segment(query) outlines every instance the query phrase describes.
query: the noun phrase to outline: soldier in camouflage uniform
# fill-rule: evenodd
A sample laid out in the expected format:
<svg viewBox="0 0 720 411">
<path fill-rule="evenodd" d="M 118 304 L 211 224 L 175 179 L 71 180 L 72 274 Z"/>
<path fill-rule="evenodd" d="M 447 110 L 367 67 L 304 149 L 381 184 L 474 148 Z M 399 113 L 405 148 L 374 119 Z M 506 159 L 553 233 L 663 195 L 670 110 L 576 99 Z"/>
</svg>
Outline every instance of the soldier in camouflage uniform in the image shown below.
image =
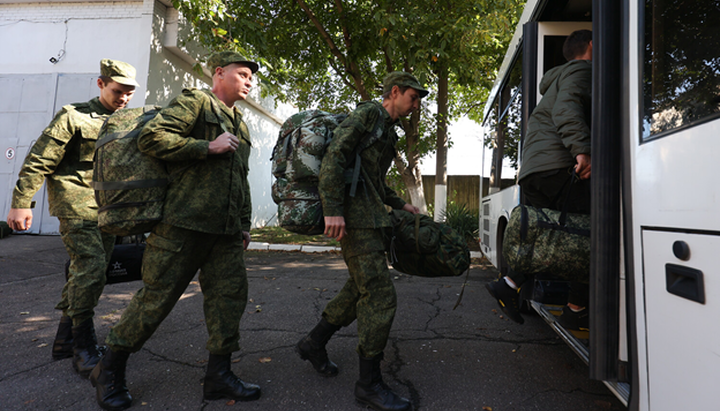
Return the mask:
<svg viewBox="0 0 720 411">
<path fill-rule="evenodd" d="M 384 89 L 383 102 L 368 101 L 360 103 L 354 112 L 335 129 L 333 138 L 322 161 L 319 188 L 325 217 L 325 234 L 341 241 L 343 257 L 348 267 L 350 277 L 340 292 L 326 306 L 321 320 L 309 334 L 298 342 L 296 350 L 302 359 L 309 360 L 317 372 L 325 376 L 335 376 L 339 369 L 328 357 L 325 346 L 333 333 L 357 320 L 359 342 L 357 348 L 360 364 L 360 376 L 355 387 L 355 396 L 358 401 L 377 410 L 408 410 L 411 402 L 393 393 L 381 378 L 380 365 L 396 310 L 396 293 L 387 265 L 385 254 L 389 240 L 388 231 L 391 227 L 391 220 L 385 206 L 417 213 L 418 209 L 402 200 L 385 182 L 386 174 L 395 155 L 395 147 L 398 137 L 394 130 L 400 118 L 419 108 L 421 98 L 429 93 L 422 88 L 415 77 L 406 72 L 394 72 L 387 75 L 383 82 Z M 360 153 L 362 182 L 353 198 L 350 194 L 350 188 L 346 183 L 345 170 L 351 167 L 359 144 L 367 133 L 373 131 L 378 120 L 383 124 L 382 136 Z"/>
<path fill-rule="evenodd" d="M 260 387 L 242 382 L 231 370 L 231 353 L 239 350 L 239 322 L 247 302 L 248 284 L 244 260 L 244 250 L 250 242 L 251 206 L 248 179 L 248 161 L 251 145 L 249 131 L 234 103 L 246 98 L 251 86 L 252 74 L 258 70 L 258 64 L 234 52 L 227 51 L 214 54 L 209 58 L 208 68 L 214 73 L 212 91 L 186 89 L 144 127 L 138 139 L 140 151 L 165 161 L 170 174 L 176 176 L 168 187 L 163 212 L 163 221 L 156 226 L 148 238 L 142 266 L 143 287 L 133 298 L 119 321 L 107 336 L 108 351 L 89 377 L 96 389 L 98 405 L 109 410 L 120 410 L 130 407 L 132 400 L 125 383 L 125 368 L 129 354 L 139 350 L 169 313 L 199 269 L 199 281 L 203 291 L 205 320 L 209 336 L 206 347 L 210 354 L 203 388 L 205 399 L 212 400 L 223 398 L 243 401 L 259 399 Z"/>
<path fill-rule="evenodd" d="M 105 274 L 116 237 L 99 231 L 97 220 L 97 206 L 92 188 L 93 154 L 100 127 L 108 116 L 129 103 L 138 84 L 135 80 L 135 69 L 127 63 L 106 59 L 100 62 L 101 74 L 97 81 L 101 96 L 84 103 L 76 103 L 64 106 L 42 133 L 26 157 L 13 192 L 11 209 L 6 220 L 12 229 L 22 231 L 30 229 L 33 217 L 32 209 L 34 205 L 32 198 L 46 180 L 50 214 L 59 218 L 61 238 L 70 257 L 68 279 L 62 291 L 62 298 L 55 308 L 63 311 L 53 351 L 53 359 L 74 357 L 73 368 L 86 378 L 100 359 L 93 323 L 94 310 L 106 282 Z"/>
</svg>

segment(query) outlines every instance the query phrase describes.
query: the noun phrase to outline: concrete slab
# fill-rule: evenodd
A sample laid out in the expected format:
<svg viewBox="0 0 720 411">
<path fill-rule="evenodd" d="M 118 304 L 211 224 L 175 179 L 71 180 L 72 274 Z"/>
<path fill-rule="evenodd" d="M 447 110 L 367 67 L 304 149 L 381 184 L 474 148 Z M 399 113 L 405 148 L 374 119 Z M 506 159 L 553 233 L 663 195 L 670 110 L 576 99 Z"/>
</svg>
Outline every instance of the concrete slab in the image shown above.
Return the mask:
<svg viewBox="0 0 720 411">
<path fill-rule="evenodd" d="M 600 382 L 587 380 L 587 368 L 538 317 L 529 315 L 522 326 L 504 319 L 483 286 L 497 274 L 479 265 L 473 265 L 460 307 L 453 309 L 465 277 L 441 278 L 419 278 L 392 271 L 398 295 L 398 308 L 382 366 L 386 382 L 399 393 L 411 400 L 416 411 L 478 410 L 509 411 L 619 411 L 625 409 Z M 128 387 L 135 400 L 131 410 L 248 410 L 252 411 L 361 410 L 352 397 L 358 370 L 356 325 L 341 329 L 328 344 L 329 356 L 341 367 L 338 377 L 324 378 L 316 374 L 309 363 L 301 361 L 294 352 L 294 344 L 316 324 L 326 303 L 340 290 L 349 277 L 341 255 L 334 253 L 316 253 L 249 251 L 246 258 L 250 286 L 249 299 L 241 324 L 240 351 L 233 354 L 233 369 L 242 379 L 262 385 L 263 396 L 257 401 L 228 406 L 226 401 L 203 401 L 201 386 L 207 359 L 202 293 L 197 280 L 192 282 L 166 320 L 140 351 L 130 357 L 127 372 Z M 73 372 L 70 360 L 52 361 L 50 348 L 60 315 L 54 308 L 64 282 L 63 265 L 67 257 L 59 237 L 13 236 L 0 241 L 0 342 L 0 407 L 3 411 L 98 410 L 91 384 Z M 95 312 L 98 337 L 103 340 L 142 282 L 108 285 Z"/>
<path fill-rule="evenodd" d="M 301 245 L 291 244 L 270 244 L 268 248 L 269 250 L 274 251 L 300 251 L 302 246 Z"/>
<path fill-rule="evenodd" d="M 303 245 L 300 250 L 301 251 L 305 253 L 313 253 L 334 252 L 340 252 L 342 248 L 338 247 L 324 246 L 319 246 Z"/>
</svg>

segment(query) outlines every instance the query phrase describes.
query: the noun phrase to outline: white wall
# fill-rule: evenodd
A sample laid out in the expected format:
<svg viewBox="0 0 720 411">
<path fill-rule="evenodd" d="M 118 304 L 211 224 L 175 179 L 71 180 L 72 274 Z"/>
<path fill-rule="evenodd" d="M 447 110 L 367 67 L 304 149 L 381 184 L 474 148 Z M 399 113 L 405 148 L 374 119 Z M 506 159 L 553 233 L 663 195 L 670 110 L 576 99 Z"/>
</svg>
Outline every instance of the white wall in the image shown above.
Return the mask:
<svg viewBox="0 0 720 411">
<path fill-rule="evenodd" d="M 67 92 L 57 93 L 58 78 L 70 75 L 98 75 L 99 61 L 104 58 L 118 59 L 132 64 L 138 70 L 137 79 L 140 86 L 129 107 L 139 107 L 146 104 L 166 104 L 185 87 L 206 87 L 210 77 L 192 72 L 192 62 L 205 57 L 198 47 L 168 47 L 166 38 L 168 17 L 178 16 L 160 0 L 67 2 L 55 1 L 12 3 L 6 0 L 0 1 L 0 56 L 0 95 L 7 98 L 14 89 L 27 100 L 22 105 L 25 111 L 32 113 L 37 125 L 30 131 L 18 124 L 26 113 L 12 104 L 0 105 L 0 120 L 3 124 L 2 154 L 10 143 L 22 149 L 11 161 L 0 156 L 0 177 L 11 182 L 0 185 L 0 220 L 4 220 L 9 208 L 14 181 L 25 154 L 43 128 L 65 101 L 60 104 Z M 295 111 L 286 105 L 276 110 L 272 99 L 260 101 L 257 91 L 253 95 L 254 102 L 238 104 L 250 129 L 254 146 L 250 162 L 250 179 L 253 201 L 253 226 L 260 226 L 273 223 L 277 209 L 270 196 L 271 177 L 269 159 L 282 121 Z M 33 83 L 33 77 L 42 78 L 46 88 L 43 93 L 23 93 L 17 78 Z M 37 205 L 36 217 L 51 218 L 42 214 L 42 205 Z M 45 201 L 41 191 L 36 197 L 39 201 Z M 34 106 L 51 108 L 38 111 Z M 50 62 L 50 57 L 59 60 L 54 64 Z M 185 32 L 180 26 L 179 37 Z"/>
<path fill-rule="evenodd" d="M 138 81 L 144 90 L 146 86 L 146 74 L 141 68 L 148 67 L 150 51 L 149 45 L 152 2 L 128 1 L 124 2 L 82 2 L 78 3 L 46 2 L 15 4 L 0 3 L 0 56 L 0 73 L 7 74 L 60 73 L 98 73 L 100 59 L 109 58 L 125 61 L 139 69 Z M 136 99 L 131 106 L 142 106 L 142 99 Z M 55 64 L 48 62 L 53 56 L 60 61 Z"/>
</svg>

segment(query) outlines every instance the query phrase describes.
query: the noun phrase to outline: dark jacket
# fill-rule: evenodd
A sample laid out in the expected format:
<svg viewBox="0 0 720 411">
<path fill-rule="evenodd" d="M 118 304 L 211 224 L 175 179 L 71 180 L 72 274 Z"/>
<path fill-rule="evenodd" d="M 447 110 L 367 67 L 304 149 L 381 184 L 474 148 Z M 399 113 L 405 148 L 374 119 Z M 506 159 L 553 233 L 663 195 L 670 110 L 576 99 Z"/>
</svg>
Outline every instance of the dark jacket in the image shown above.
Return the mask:
<svg viewBox="0 0 720 411">
<path fill-rule="evenodd" d="M 395 209 L 401 209 L 406 203 L 386 184 L 385 177 L 395 155 L 395 145 L 398 138 L 393 127 L 396 123 L 378 101 L 361 102 L 356 109 L 335 129 L 333 138 L 323 158 L 319 179 L 319 190 L 325 216 L 343 216 L 347 228 L 370 228 L 391 227 L 391 221 L 385 205 Z M 373 131 L 379 118 L 382 122 L 383 132 L 378 140 L 361 152 L 362 174 L 363 182 L 359 183 L 355 197 L 349 197 L 349 187 L 344 171 L 352 165 L 352 156 L 355 149 L 369 132 Z"/>
<path fill-rule="evenodd" d="M 138 140 L 138 146 L 142 152 L 165 161 L 172 180 L 167 192 L 163 214 L 163 222 L 178 227 L 213 234 L 232 234 L 250 230 L 251 204 L 248 180 L 248 161 L 251 145 L 249 132 L 237 108 L 229 108 L 212 93 L 193 89 L 186 89 L 144 127 Z M 221 121 L 229 132 L 237 136 L 240 141 L 237 151 L 208 157 L 209 143 L 224 132 Z M 215 110 L 211 98 L 215 103 Z"/>
<path fill-rule="evenodd" d="M 534 173 L 573 166 L 576 162 L 575 157 L 579 154 L 590 154 L 591 147 L 590 130 L 592 73 L 592 62 L 587 60 L 574 60 L 550 70 L 543 76 L 540 85 L 540 91 L 543 97 L 531 114 L 522 150 L 522 161 L 519 177 L 520 181 L 526 176 Z"/>
</svg>

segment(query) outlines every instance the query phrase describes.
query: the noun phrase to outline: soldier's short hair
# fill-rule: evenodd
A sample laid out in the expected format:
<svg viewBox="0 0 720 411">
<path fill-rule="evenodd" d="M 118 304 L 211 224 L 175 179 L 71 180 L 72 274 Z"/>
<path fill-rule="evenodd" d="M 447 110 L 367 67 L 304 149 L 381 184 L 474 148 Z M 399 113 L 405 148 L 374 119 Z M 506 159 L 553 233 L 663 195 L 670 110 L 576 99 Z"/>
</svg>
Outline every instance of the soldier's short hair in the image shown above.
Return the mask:
<svg viewBox="0 0 720 411">
<path fill-rule="evenodd" d="M 592 31 L 583 29 L 575 31 L 567 37 L 563 45 L 563 56 L 569 61 L 574 60 L 585 53 L 589 45 L 590 41 L 592 41 Z"/>
<path fill-rule="evenodd" d="M 398 86 L 400 93 L 403 94 L 410 88 L 412 87 L 408 86 Z M 384 99 L 388 99 L 390 97 L 392 90 L 390 90 L 382 94 L 382 98 Z"/>
</svg>

